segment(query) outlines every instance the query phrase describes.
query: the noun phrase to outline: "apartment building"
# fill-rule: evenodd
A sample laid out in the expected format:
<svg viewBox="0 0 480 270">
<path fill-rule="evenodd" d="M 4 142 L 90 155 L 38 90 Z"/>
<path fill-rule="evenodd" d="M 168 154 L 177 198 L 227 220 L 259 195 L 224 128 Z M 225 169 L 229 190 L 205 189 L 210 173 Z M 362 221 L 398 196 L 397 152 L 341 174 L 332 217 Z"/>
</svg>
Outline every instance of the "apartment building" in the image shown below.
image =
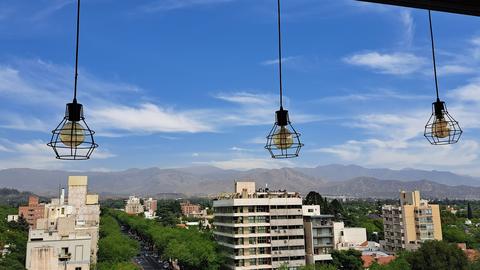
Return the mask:
<svg viewBox="0 0 480 270">
<path fill-rule="evenodd" d="M 383 248 L 388 252 L 393 253 L 403 250 L 414 250 L 418 248 L 423 241 L 430 240 L 442 240 L 442 233 L 439 206 L 435 204 L 429 204 L 427 200 L 421 199 L 419 191 L 408 192 L 400 191 L 400 206 L 388 205 L 383 205 L 382 210 L 384 224 L 385 240 L 381 243 Z"/>
<path fill-rule="evenodd" d="M 141 203 L 140 198 L 139 198 L 135 196 L 129 196 L 129 198 L 126 202 L 125 209 L 125 211 L 127 214 L 134 215 L 142 213 L 144 213 L 144 207 Z"/>
<path fill-rule="evenodd" d="M 144 205 L 145 211 L 149 212 L 154 213 L 157 211 L 157 200 L 150 198 L 144 200 Z"/>
<path fill-rule="evenodd" d="M 320 206 L 316 205 L 307 205 L 303 206 L 305 243 L 306 263 L 310 265 L 318 263 L 327 262 L 332 260 L 331 254 L 335 247 L 335 239 L 333 215 L 324 215 L 320 214 Z"/>
<path fill-rule="evenodd" d="M 180 203 L 180 204 L 182 215 L 186 216 L 197 215 L 201 212 L 201 206 L 197 204 L 193 204 L 188 201 Z"/>
<path fill-rule="evenodd" d="M 23 217 L 26 221 L 32 228 L 36 228 L 36 221 L 40 218 L 44 218 L 45 204 L 40 204 L 39 202 L 39 198 L 36 196 L 29 196 L 28 201 L 28 205 L 26 206 L 20 206 L 18 210 L 18 215 Z"/>
<path fill-rule="evenodd" d="M 36 228 L 30 228 L 26 254 L 26 269 L 31 270 L 88 270 L 92 264 L 96 264 L 98 247 L 100 212 L 100 207 L 98 201 L 98 195 L 94 194 L 88 194 L 88 180 L 86 176 L 70 176 L 68 180 L 68 203 L 65 197 L 65 193 L 63 189 L 59 197 L 52 199 L 51 203 L 45 205 L 45 214 L 43 218 L 37 220 L 37 224 Z"/>
<path fill-rule="evenodd" d="M 235 193 L 224 195 L 216 199 L 213 204 L 214 214 L 214 234 L 217 241 L 227 251 L 229 260 L 229 268 L 237 270 L 272 269 L 277 269 L 283 265 L 288 265 L 292 269 L 305 265 L 305 250 L 302 205 L 302 199 L 298 193 L 283 191 L 271 191 L 267 189 L 256 189 L 254 182 L 235 182 Z"/>
</svg>

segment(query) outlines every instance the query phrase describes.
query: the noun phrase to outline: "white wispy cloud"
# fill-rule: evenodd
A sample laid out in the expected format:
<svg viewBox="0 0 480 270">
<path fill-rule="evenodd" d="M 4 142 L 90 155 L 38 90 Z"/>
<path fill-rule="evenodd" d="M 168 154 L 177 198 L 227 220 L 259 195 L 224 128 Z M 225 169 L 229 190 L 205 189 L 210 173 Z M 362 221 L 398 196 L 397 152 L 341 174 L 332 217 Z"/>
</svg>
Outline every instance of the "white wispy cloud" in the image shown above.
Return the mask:
<svg viewBox="0 0 480 270">
<path fill-rule="evenodd" d="M 233 158 L 235 159 L 223 160 L 219 160 L 204 162 L 197 162 L 193 164 L 209 165 L 224 169 L 246 170 L 259 168 L 272 169 L 276 169 L 284 167 L 291 167 L 295 164 L 293 162 L 286 160 L 274 160 L 270 158 Z"/>
<path fill-rule="evenodd" d="M 278 65 L 279 62 L 277 57 L 276 59 L 272 59 L 263 61 L 259 64 L 266 66 L 273 65 Z M 296 59 L 299 59 L 299 56 L 291 56 L 289 57 L 282 57 L 282 63 L 290 62 Z"/>
<path fill-rule="evenodd" d="M 39 169 L 71 169 L 75 168 L 71 162 L 60 161 L 52 157 L 54 156 L 53 152 L 50 147 L 48 147 L 44 141 L 38 140 L 34 140 L 26 142 L 16 142 L 6 139 L 0 138 L 0 150 L 6 152 L 12 156 L 10 156 L 0 159 L 0 169 L 13 168 L 26 168 L 24 167 Z M 95 159 L 107 159 L 116 156 L 104 149 L 100 150 L 96 149 L 95 152 Z"/>
<path fill-rule="evenodd" d="M 215 98 L 223 100 L 230 102 L 235 103 L 246 105 L 262 105 L 271 104 L 272 100 L 276 100 L 276 97 L 272 95 L 262 94 L 258 94 L 246 92 L 240 91 L 242 92 L 226 93 L 220 93 L 214 96 Z"/>
<path fill-rule="evenodd" d="M 442 76 L 458 74 L 471 74 L 476 72 L 476 71 L 473 67 L 457 64 L 447 64 L 445 65 L 437 67 L 437 71 L 438 75 Z M 432 74 L 432 70 L 427 73 Z"/>
<path fill-rule="evenodd" d="M 363 101 L 382 100 L 386 99 L 411 100 L 416 100 L 420 99 L 431 98 L 431 96 L 426 95 L 408 94 L 402 93 L 395 91 L 383 89 L 381 90 L 363 93 L 358 93 L 342 95 L 324 97 L 315 101 L 322 102 L 340 102 Z"/>
<path fill-rule="evenodd" d="M 208 123 L 208 113 L 201 111 L 177 111 L 160 107 L 154 104 L 146 103 L 137 107 L 127 106 L 119 106 L 94 109 L 92 113 L 93 118 L 92 122 L 106 130 L 127 130 L 133 133 L 158 132 L 188 132 L 192 133 L 201 132 L 211 132 L 215 129 L 212 125 Z"/>
<path fill-rule="evenodd" d="M 415 24 L 410 10 L 402 10 L 400 13 L 400 20 L 402 23 L 404 27 L 404 36 L 402 40 L 402 43 L 408 47 L 412 45 L 415 33 Z"/>
<path fill-rule="evenodd" d="M 167 133 L 179 133 L 218 132 L 226 127 L 271 124 L 274 120 L 274 113 L 278 108 L 278 99 L 277 95 L 267 93 L 247 91 L 221 92 L 213 97 L 227 103 L 231 106 L 221 106 L 217 108 L 192 108 L 187 109 L 165 104 L 159 104 L 149 101 L 148 92 L 140 87 L 116 80 L 112 81 L 101 79 L 80 68 L 79 77 L 79 102 L 83 103 L 86 119 L 93 130 L 97 131 L 97 136 L 115 137 L 136 134 Z M 0 94 L 11 104 L 25 104 L 32 108 L 32 111 L 21 113 L 13 107 L 6 106 L 0 110 L 0 127 L 12 129 L 49 132 L 61 119 L 66 103 L 70 102 L 72 93 L 72 67 L 58 65 L 40 60 L 17 60 L 8 65 L 0 64 Z M 303 123 L 324 120 L 319 116 L 306 114 L 299 112 L 290 114 L 296 123 Z M 289 101 L 286 96 L 285 101 L 288 105 Z"/>
<path fill-rule="evenodd" d="M 480 144 L 475 138 L 475 129 L 480 128 L 480 120 L 478 116 L 480 112 L 480 79 L 473 79 L 468 83 L 447 92 L 446 101 L 449 111 L 460 124 L 464 131 L 464 135 L 458 144 L 445 146 L 433 146 L 428 143 L 423 136 L 424 126 L 431 113 L 430 103 L 426 103 L 422 108 L 410 108 L 406 111 L 395 113 L 374 113 L 362 114 L 343 124 L 347 128 L 357 129 L 360 139 L 348 140 L 343 143 L 305 151 L 328 154 L 345 162 L 369 166 L 396 168 L 413 167 L 418 168 L 451 170 L 459 173 L 480 175 L 477 164 L 480 160 L 479 154 Z"/>
<path fill-rule="evenodd" d="M 180 9 L 191 8 L 197 6 L 205 6 L 225 3 L 235 1 L 233 0 L 156 0 L 144 5 L 140 6 L 140 10 L 144 12 L 150 13 L 168 11 Z"/>
<path fill-rule="evenodd" d="M 357 66 L 361 66 L 369 68 L 379 73 L 397 75 L 405 75 L 410 74 L 422 69 L 425 65 L 427 63 L 425 58 L 419 57 L 413 54 L 409 53 L 398 52 L 389 54 L 384 52 L 384 54 L 377 52 L 368 52 L 364 53 L 360 53 L 347 57 L 343 59 L 346 63 Z"/>
</svg>

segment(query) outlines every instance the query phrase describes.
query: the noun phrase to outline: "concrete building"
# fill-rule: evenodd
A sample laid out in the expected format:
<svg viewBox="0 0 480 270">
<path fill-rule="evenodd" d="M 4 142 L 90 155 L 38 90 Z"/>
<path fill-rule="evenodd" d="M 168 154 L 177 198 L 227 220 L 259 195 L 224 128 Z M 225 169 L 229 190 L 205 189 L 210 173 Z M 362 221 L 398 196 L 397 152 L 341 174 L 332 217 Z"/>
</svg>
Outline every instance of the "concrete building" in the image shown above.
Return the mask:
<svg viewBox="0 0 480 270">
<path fill-rule="evenodd" d="M 144 207 L 141 203 L 140 198 L 139 198 L 135 196 L 129 196 L 129 198 L 126 202 L 125 211 L 127 214 L 134 215 L 139 214 L 144 212 Z"/>
<path fill-rule="evenodd" d="M 363 243 L 367 242 L 367 235 L 366 228 L 352 227 L 344 227 L 344 222 L 334 222 L 334 241 L 336 250 L 341 250 L 356 249 L 360 247 Z"/>
<path fill-rule="evenodd" d="M 192 204 L 188 201 L 180 203 L 182 214 L 182 215 L 187 216 L 197 215 L 201 213 L 201 206 L 197 204 Z"/>
<path fill-rule="evenodd" d="M 367 241 L 367 234 L 365 228 L 355 228 L 345 227 L 343 222 L 334 222 L 334 215 L 322 215 L 320 209 L 320 205 L 304 205 L 303 208 L 305 239 L 306 261 L 307 264 L 312 264 L 325 263 L 332 260 L 331 254 L 333 250 L 340 250 L 355 249 L 363 244 Z"/>
<path fill-rule="evenodd" d="M 308 265 L 327 262 L 332 260 L 331 254 L 335 247 L 335 240 L 333 215 L 320 215 L 320 206 L 316 205 L 303 206 L 303 213 L 305 241 L 306 262 Z"/>
<path fill-rule="evenodd" d="M 36 222 L 39 218 L 43 218 L 44 217 L 45 205 L 39 203 L 39 198 L 36 196 L 29 196 L 28 202 L 28 206 L 20 206 L 19 208 L 18 215 L 23 217 L 32 228 L 36 228 Z"/>
<path fill-rule="evenodd" d="M 254 182 L 235 182 L 235 193 L 222 195 L 213 202 L 214 214 L 214 234 L 217 241 L 228 254 L 228 261 L 229 269 L 241 270 L 252 269 L 277 269 L 285 263 L 292 269 L 305 265 L 305 251 L 302 206 L 302 200 L 299 194 L 295 192 L 279 191 L 271 191 L 267 189 L 256 190 Z"/>
<path fill-rule="evenodd" d="M 434 204 L 429 204 L 427 200 L 421 200 L 419 191 L 409 192 L 402 191 L 400 194 L 400 206 L 386 205 L 382 207 L 384 225 L 385 239 L 381 244 L 384 249 L 388 252 L 393 253 L 403 250 L 416 250 L 422 242 L 428 240 L 442 240 L 442 233 L 439 206 Z"/>
<path fill-rule="evenodd" d="M 58 198 L 52 199 L 51 203 L 45 205 L 45 214 L 43 218 L 37 220 L 37 227 L 30 229 L 27 245 L 26 260 L 26 269 L 31 270 L 86 270 L 97 261 L 97 255 L 99 231 L 100 207 L 98 201 L 98 195 L 94 194 L 88 194 L 88 180 L 86 176 L 70 176 L 68 180 L 68 202 L 66 201 L 64 189 Z"/>
<path fill-rule="evenodd" d="M 19 218 L 19 215 L 7 215 L 7 222 L 17 222 Z"/>
<path fill-rule="evenodd" d="M 157 211 L 157 200 L 150 198 L 144 200 L 144 210 L 149 212 L 154 213 Z"/>
</svg>

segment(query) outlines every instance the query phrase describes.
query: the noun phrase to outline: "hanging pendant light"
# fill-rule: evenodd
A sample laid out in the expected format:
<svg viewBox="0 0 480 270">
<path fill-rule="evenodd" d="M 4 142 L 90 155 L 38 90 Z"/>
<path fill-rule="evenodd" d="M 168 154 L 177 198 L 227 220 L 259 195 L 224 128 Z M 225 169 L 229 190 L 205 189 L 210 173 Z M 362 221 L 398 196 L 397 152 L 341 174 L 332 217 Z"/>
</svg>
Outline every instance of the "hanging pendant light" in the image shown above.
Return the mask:
<svg viewBox="0 0 480 270">
<path fill-rule="evenodd" d="M 272 128 L 267 137 L 267 142 L 265 147 L 270 153 L 272 158 L 279 158 L 277 159 L 298 157 L 300 149 L 303 145 L 300 141 L 300 134 L 296 132 L 289 119 L 288 111 L 283 109 L 283 96 L 282 73 L 282 62 L 281 39 L 281 28 L 280 5 L 280 0 L 277 0 L 278 36 L 278 52 L 279 74 L 280 109 L 276 113 L 276 119 Z"/>
<path fill-rule="evenodd" d="M 85 121 L 82 104 L 78 103 L 76 98 L 77 94 L 78 62 L 79 33 L 80 13 L 80 0 L 77 0 L 77 17 L 76 40 L 76 51 L 74 85 L 74 97 L 72 103 L 68 103 L 66 106 L 65 116 L 59 124 L 52 132 L 51 140 L 47 145 L 51 147 L 54 151 L 57 159 L 68 160 L 84 160 L 89 159 L 94 149 L 98 147 L 94 140 L 93 136 L 95 132 L 91 130 Z"/>
<path fill-rule="evenodd" d="M 432 103 L 432 113 L 425 127 L 424 135 L 429 142 L 433 145 L 444 145 L 457 143 L 461 136 L 463 131 L 460 127 L 458 122 L 448 113 L 447 108 L 444 102 L 440 100 L 439 95 L 438 82 L 437 77 L 434 42 L 431 14 L 430 9 L 428 12 L 429 16 L 430 34 L 431 38 L 432 54 L 436 93 L 437 97 L 435 102 Z"/>
</svg>

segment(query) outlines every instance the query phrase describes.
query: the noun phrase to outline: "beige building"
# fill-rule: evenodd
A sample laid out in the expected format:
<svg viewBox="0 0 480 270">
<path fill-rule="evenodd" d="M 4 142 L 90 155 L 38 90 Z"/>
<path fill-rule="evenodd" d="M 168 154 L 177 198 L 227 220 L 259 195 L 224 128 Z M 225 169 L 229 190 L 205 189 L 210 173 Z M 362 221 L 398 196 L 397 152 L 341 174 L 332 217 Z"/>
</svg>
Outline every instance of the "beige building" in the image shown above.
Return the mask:
<svg viewBox="0 0 480 270">
<path fill-rule="evenodd" d="M 139 198 L 135 196 L 129 196 L 129 199 L 126 201 L 125 210 L 126 213 L 132 215 L 136 215 L 142 213 L 144 213 L 144 207 L 141 203 L 140 198 Z"/>
<path fill-rule="evenodd" d="M 38 219 L 36 229 L 31 228 L 29 232 L 29 238 L 27 244 L 26 269 L 31 270 L 85 270 L 90 269 L 90 265 L 96 263 L 97 257 L 99 230 L 100 208 L 98 201 L 98 195 L 92 194 L 88 194 L 88 181 L 86 176 L 70 176 L 68 182 L 68 203 L 65 198 L 65 194 L 63 189 L 59 198 L 52 199 L 51 203 L 45 205 L 45 213 L 44 218 Z"/>
<path fill-rule="evenodd" d="M 417 249 L 422 242 L 428 240 L 442 240 L 442 233 L 439 206 L 435 204 L 429 204 L 427 200 L 420 199 L 420 191 L 408 192 L 402 191 L 400 194 L 400 206 L 384 205 L 382 208 L 384 225 L 385 239 L 382 243 L 382 247 L 388 252 L 394 253 L 405 249 L 410 250 Z"/>
<path fill-rule="evenodd" d="M 213 205 L 214 211 L 214 234 L 217 241 L 228 254 L 229 269 L 241 270 L 268 269 L 277 269 L 285 263 L 292 269 L 305 265 L 305 251 L 302 206 L 302 200 L 299 194 L 295 192 L 279 191 L 271 191 L 267 189 L 256 190 L 254 182 L 235 182 L 235 192 L 221 197 L 214 201 Z"/>
</svg>

